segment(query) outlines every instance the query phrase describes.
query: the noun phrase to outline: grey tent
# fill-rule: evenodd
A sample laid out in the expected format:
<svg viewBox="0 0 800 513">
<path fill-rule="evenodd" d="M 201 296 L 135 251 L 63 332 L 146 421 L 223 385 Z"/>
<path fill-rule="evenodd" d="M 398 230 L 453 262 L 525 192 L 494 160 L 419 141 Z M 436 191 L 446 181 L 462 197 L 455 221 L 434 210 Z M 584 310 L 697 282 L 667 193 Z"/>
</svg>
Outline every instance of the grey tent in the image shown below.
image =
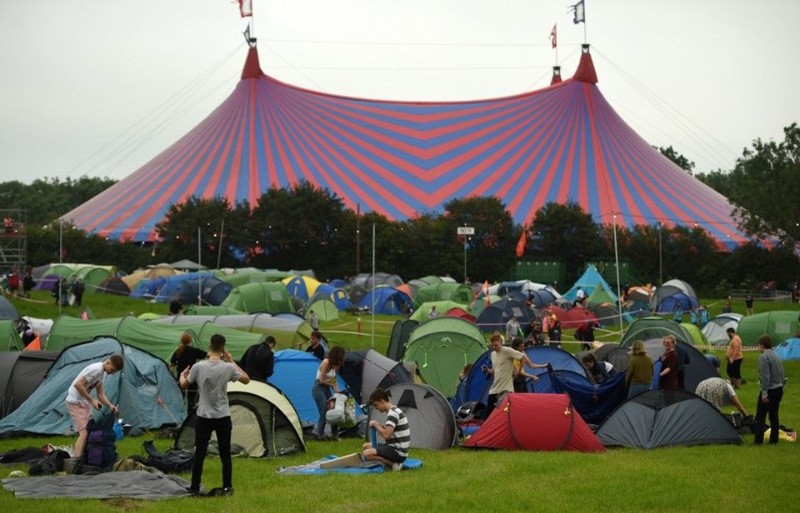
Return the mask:
<svg viewBox="0 0 800 513">
<path fill-rule="evenodd" d="M 649 391 L 638 395 L 621 404 L 598 429 L 597 436 L 605 446 L 622 446 L 649 449 L 666 446 L 685 446 L 715 444 L 738 444 L 742 442 L 741 437 L 734 427 L 714 406 L 692 393 L 684 390 L 670 390 L 668 391 Z"/>
<path fill-rule="evenodd" d="M 405 348 L 412 332 L 419 324 L 419 322 L 408 319 L 406 320 L 400 320 L 396 321 L 393 327 L 387 352 L 387 356 L 391 359 L 398 361 L 402 361 L 405 354 Z"/>
<path fill-rule="evenodd" d="M 17 320 L 19 316 L 17 311 L 13 304 L 11 304 L 7 298 L 1 295 L 0 296 L 0 320 L 10 320 L 14 321 Z"/>
<path fill-rule="evenodd" d="M 357 351 L 347 351 L 345 360 L 340 369 L 339 374 L 347 385 L 350 392 L 359 404 L 363 404 L 367 402 L 371 393 L 377 388 L 387 389 L 395 384 L 413 382 L 411 373 L 404 367 L 402 363 L 389 358 L 372 349 Z"/>
<path fill-rule="evenodd" d="M 42 351 L 12 351 L 8 352 L 0 352 L 0 420 L 18 408 L 36 389 L 40 384 L 59 353 Z"/>
<path fill-rule="evenodd" d="M 72 424 L 65 405 L 65 399 L 68 388 L 83 368 L 91 363 L 100 362 L 113 354 L 121 354 L 126 362 L 123 371 L 106 377 L 104 383 L 105 391 L 110 401 L 119 405 L 120 417 L 127 423 L 142 429 L 156 429 L 164 425 L 180 424 L 185 417 L 183 397 L 176 381 L 163 361 L 157 357 L 140 349 L 124 344 L 113 338 L 103 337 L 92 341 L 71 346 L 63 350 L 47 372 L 47 376 L 35 391 L 13 412 L 0 421 L 0 434 L 21 433 L 62 435 L 69 430 Z"/>
<path fill-rule="evenodd" d="M 274 457 L 292 454 L 306 450 L 299 418 L 296 410 L 287 397 L 272 384 L 252 380 L 247 385 L 236 382 L 228 383 L 228 396 L 233 427 L 231 438 L 232 447 L 238 448 L 240 454 L 255 457 Z M 181 427 L 176 437 L 175 448 L 194 451 L 195 427 L 195 414 L 188 417 Z M 211 437 L 210 447 L 216 445 L 216 437 Z"/>
<path fill-rule="evenodd" d="M 426 449 L 446 449 L 454 446 L 457 440 L 458 433 L 453 411 L 445 397 L 437 390 L 427 385 L 411 383 L 405 383 L 391 386 L 386 390 L 390 397 L 392 403 L 404 412 L 408 420 L 411 433 L 411 447 Z M 386 420 L 387 415 L 372 408 L 369 413 L 369 420 L 377 420 L 382 423 Z"/>
</svg>

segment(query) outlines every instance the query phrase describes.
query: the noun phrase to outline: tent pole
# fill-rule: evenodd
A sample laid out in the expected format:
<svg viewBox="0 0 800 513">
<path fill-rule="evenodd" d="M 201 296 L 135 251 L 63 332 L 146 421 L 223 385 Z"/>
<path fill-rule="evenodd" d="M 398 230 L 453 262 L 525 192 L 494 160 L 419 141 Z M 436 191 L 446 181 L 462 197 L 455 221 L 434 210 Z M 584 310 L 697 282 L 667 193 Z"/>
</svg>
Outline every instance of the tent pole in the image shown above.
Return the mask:
<svg viewBox="0 0 800 513">
<path fill-rule="evenodd" d="M 220 269 L 221 261 L 222 245 L 224 233 L 224 218 L 221 222 L 221 226 L 219 239 L 218 244 L 218 256 L 216 269 Z"/>
<path fill-rule="evenodd" d="M 197 246 L 198 254 L 198 274 L 202 265 L 201 258 L 201 229 L 202 228 L 198 227 L 198 236 L 197 238 L 198 242 Z M 202 284 L 201 280 L 198 280 L 198 306 L 201 306 L 201 302 Z"/>
<path fill-rule="evenodd" d="M 373 290 L 374 292 L 375 286 L 375 282 L 376 250 L 376 225 L 377 224 L 373 223 L 372 230 L 372 278 Z M 372 299 L 371 315 L 372 319 L 371 338 L 371 346 L 373 350 L 375 346 L 375 295 L 373 292 Z"/>
<path fill-rule="evenodd" d="M 618 305 L 619 325 L 621 330 L 623 329 L 622 318 L 622 305 L 621 290 L 620 281 L 619 260 L 618 255 L 617 232 L 617 213 L 613 213 L 613 228 L 615 257 L 616 277 L 617 285 Z"/>
</svg>

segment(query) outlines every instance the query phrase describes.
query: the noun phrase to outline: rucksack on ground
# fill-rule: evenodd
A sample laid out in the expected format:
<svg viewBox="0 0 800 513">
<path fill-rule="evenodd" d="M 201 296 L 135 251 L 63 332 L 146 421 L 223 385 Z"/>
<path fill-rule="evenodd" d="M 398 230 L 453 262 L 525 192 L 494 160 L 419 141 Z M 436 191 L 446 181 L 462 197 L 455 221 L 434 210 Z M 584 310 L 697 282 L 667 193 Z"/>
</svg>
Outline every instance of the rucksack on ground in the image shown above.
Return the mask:
<svg viewBox="0 0 800 513">
<path fill-rule="evenodd" d="M 179 473 L 191 470 L 194 456 L 194 453 L 185 450 L 172 448 L 166 452 L 161 452 L 156 449 L 152 441 L 148 440 L 143 443 L 143 447 L 148 457 L 143 462 L 148 466 L 153 467 L 166 473 Z"/>
<path fill-rule="evenodd" d="M 117 459 L 116 446 L 116 436 L 114 431 L 114 427 L 116 420 L 114 414 L 107 414 L 98 421 L 91 419 L 87 427 L 88 435 L 84 453 L 83 464 L 105 470 L 109 469 L 113 466 Z"/>
</svg>

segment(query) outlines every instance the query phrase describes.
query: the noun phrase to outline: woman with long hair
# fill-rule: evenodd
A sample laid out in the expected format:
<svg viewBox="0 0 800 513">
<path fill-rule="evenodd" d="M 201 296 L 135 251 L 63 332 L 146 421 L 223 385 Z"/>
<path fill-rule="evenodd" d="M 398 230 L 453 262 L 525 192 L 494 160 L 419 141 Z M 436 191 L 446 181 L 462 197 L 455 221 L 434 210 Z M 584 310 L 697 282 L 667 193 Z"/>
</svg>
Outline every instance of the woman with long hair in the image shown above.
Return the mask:
<svg viewBox="0 0 800 513">
<path fill-rule="evenodd" d="M 179 345 L 171 356 L 169 365 L 170 369 L 175 368 L 179 378 L 185 369 L 192 366 L 196 363 L 205 359 L 207 355 L 205 351 L 193 346 L 193 338 L 192 334 L 188 332 L 184 332 L 181 337 Z M 198 397 L 198 387 L 196 383 L 191 383 L 184 391 L 185 396 L 187 403 L 187 410 L 190 414 L 196 408 Z"/>
<path fill-rule="evenodd" d="M 318 368 L 315 381 L 312 387 L 312 395 L 319 411 L 319 418 L 313 434 L 320 440 L 324 438 L 325 430 L 327 407 L 327 403 L 334 393 L 338 393 L 339 389 L 336 377 L 339 370 L 344 361 L 345 351 L 342 346 L 336 345 L 330 349 L 329 354 L 323 359 Z M 336 439 L 338 436 L 338 427 L 331 424 L 331 438 Z"/>
</svg>

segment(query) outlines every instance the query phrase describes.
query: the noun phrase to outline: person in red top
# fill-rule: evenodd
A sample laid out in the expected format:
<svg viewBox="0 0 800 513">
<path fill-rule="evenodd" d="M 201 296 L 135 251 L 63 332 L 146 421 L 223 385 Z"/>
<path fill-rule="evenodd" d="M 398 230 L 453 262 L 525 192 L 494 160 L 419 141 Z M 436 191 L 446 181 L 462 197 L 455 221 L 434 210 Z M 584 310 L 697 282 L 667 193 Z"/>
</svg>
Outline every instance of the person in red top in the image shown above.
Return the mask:
<svg viewBox="0 0 800 513">
<path fill-rule="evenodd" d="M 662 390 L 673 390 L 679 388 L 678 373 L 678 368 L 679 358 L 675 349 L 676 343 L 675 336 L 669 335 L 664 337 L 663 344 L 665 348 L 665 353 L 661 356 L 662 364 L 661 371 L 659 375 L 659 388 Z"/>
</svg>

